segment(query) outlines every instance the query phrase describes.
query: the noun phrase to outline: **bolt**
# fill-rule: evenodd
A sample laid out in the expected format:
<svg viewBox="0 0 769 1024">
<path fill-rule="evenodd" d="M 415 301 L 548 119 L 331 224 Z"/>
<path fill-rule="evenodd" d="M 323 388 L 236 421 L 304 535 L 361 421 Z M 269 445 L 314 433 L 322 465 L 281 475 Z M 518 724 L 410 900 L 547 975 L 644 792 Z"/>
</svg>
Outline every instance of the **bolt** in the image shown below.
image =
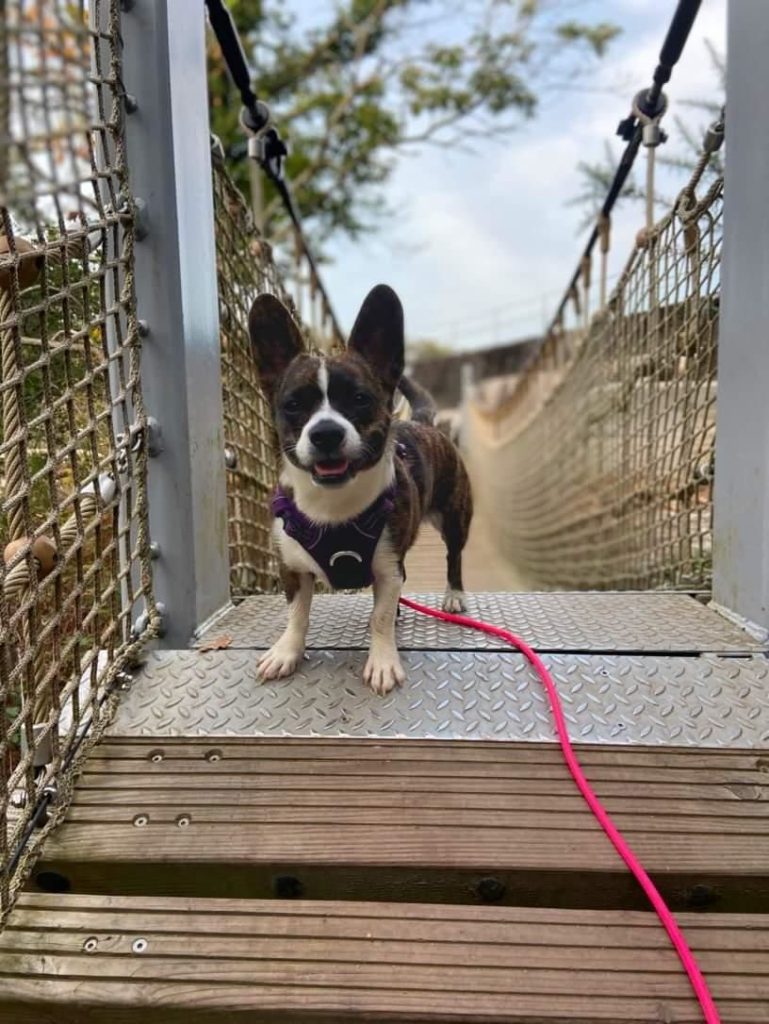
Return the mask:
<svg viewBox="0 0 769 1024">
<path fill-rule="evenodd" d="M 87 953 L 92 953 L 96 951 L 98 947 L 98 942 L 97 938 L 92 936 L 92 937 L 87 938 L 83 944 L 83 951 Z"/>
<path fill-rule="evenodd" d="M 134 113 L 138 110 L 139 106 L 137 98 L 133 94 L 125 93 L 124 96 L 124 104 L 126 112 L 129 115 Z"/>
<path fill-rule="evenodd" d="M 185 828 L 189 826 L 191 822 L 191 817 L 185 814 L 181 814 L 176 818 L 176 822 L 177 826 L 181 828 Z"/>
<path fill-rule="evenodd" d="M 140 814 L 133 817 L 133 822 L 134 826 L 139 828 L 144 827 L 149 823 L 149 816 L 145 814 Z"/>
<path fill-rule="evenodd" d="M 293 876 L 277 876 L 273 881 L 273 890 L 276 897 L 280 899 L 294 899 L 302 897 L 304 892 L 304 888 L 300 880 Z"/>
<path fill-rule="evenodd" d="M 132 944 L 132 952 L 136 954 L 141 954 L 145 952 L 148 947 L 148 941 L 144 938 L 136 938 Z"/>
<path fill-rule="evenodd" d="M 150 752 L 148 756 L 149 760 L 154 763 L 162 762 L 164 758 L 164 754 L 162 750 L 158 749 Z"/>
<path fill-rule="evenodd" d="M 149 552 L 151 560 L 156 560 L 160 557 L 161 551 L 159 543 L 155 541 L 150 542 L 149 548 Z"/>
<path fill-rule="evenodd" d="M 137 319 L 137 332 L 139 336 L 143 338 L 148 336 L 150 332 L 148 321 L 144 319 Z"/>
<path fill-rule="evenodd" d="M 222 753 L 219 749 L 214 749 L 209 751 L 204 755 L 206 760 L 211 763 L 219 762 L 222 758 Z"/>
<path fill-rule="evenodd" d="M 476 894 L 481 901 L 486 902 L 498 902 L 503 898 L 506 892 L 506 886 L 496 878 L 490 877 L 480 879 L 475 888 Z"/>
</svg>

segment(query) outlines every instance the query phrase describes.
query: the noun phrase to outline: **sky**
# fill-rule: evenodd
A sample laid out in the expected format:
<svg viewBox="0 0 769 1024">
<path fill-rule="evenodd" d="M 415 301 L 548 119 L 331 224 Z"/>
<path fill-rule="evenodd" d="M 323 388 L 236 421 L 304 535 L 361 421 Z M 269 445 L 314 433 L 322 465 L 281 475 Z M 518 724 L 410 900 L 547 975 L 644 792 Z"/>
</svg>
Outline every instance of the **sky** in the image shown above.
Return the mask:
<svg viewBox="0 0 769 1024">
<path fill-rule="evenodd" d="M 520 130 L 471 154 L 424 148 L 419 154 L 402 159 L 386 189 L 386 199 L 399 212 L 394 219 L 362 241 L 335 240 L 328 248 L 332 263 L 324 271 L 326 285 L 344 329 L 349 329 L 368 289 L 380 281 L 393 285 L 404 303 L 409 338 L 435 338 L 460 352 L 538 334 L 553 312 L 577 263 L 585 237 L 577 231 L 586 210 L 565 205 L 580 190 L 579 161 L 601 162 L 606 141 L 613 140 L 617 122 L 628 114 L 633 94 L 649 84 L 676 0 L 571 0 L 569 17 L 606 19 L 624 28 L 596 70 L 592 90 L 559 93 L 546 97 L 535 120 L 523 124 Z M 666 125 L 673 132 L 672 116 L 678 112 L 697 128 L 707 117 L 680 104 L 683 99 L 719 97 L 719 84 L 705 46 L 705 39 L 725 54 L 726 0 L 705 0 L 668 90 L 670 104 Z M 614 217 L 610 274 L 617 274 L 630 252 L 633 238 L 643 221 L 643 204 L 627 204 Z M 642 181 L 644 167 L 639 156 L 636 173 Z M 294 0 L 292 6 L 300 8 L 311 0 Z M 622 145 L 618 138 L 612 142 L 616 155 Z"/>
</svg>

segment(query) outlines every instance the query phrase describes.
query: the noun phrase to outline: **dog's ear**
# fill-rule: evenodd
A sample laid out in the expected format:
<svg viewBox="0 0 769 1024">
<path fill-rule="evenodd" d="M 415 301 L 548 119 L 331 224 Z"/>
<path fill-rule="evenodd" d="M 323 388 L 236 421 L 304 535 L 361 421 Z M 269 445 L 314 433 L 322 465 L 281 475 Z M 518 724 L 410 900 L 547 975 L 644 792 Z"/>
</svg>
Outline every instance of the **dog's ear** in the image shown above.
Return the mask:
<svg viewBox="0 0 769 1024">
<path fill-rule="evenodd" d="M 302 336 L 291 314 L 277 298 L 269 294 L 262 294 L 255 299 L 249 312 L 248 325 L 253 352 L 256 360 L 263 389 L 271 400 L 278 380 L 291 362 L 304 348 Z"/>
<path fill-rule="evenodd" d="M 402 305 L 395 292 L 386 285 L 378 285 L 370 291 L 363 304 L 352 329 L 347 347 L 362 356 L 390 391 L 394 391 L 402 375 L 404 367 L 404 317 Z"/>
</svg>

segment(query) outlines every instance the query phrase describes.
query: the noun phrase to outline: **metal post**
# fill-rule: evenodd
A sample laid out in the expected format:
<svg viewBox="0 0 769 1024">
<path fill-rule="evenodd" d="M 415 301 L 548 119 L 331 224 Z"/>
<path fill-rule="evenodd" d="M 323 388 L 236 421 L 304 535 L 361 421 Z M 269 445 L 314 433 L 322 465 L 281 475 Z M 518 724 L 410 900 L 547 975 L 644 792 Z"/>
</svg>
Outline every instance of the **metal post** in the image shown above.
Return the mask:
<svg viewBox="0 0 769 1024">
<path fill-rule="evenodd" d="M 148 414 L 158 421 L 162 450 L 150 461 L 149 482 L 150 534 L 158 549 L 154 575 L 156 599 L 164 606 L 164 647 L 185 647 L 196 628 L 229 601 L 226 497 L 217 288 L 205 51 L 204 5 L 186 0 L 135 0 L 121 17 L 124 44 L 123 77 L 126 92 L 136 98 L 137 108 L 127 120 L 127 150 L 132 194 L 143 202 L 146 233 L 136 246 L 136 285 L 139 315 L 149 327 L 142 354 L 142 385 Z"/>
<path fill-rule="evenodd" d="M 762 112 L 769 87 L 769 4 L 764 0 L 742 0 L 728 4 L 728 34 L 726 164 L 722 282 L 719 335 L 714 550 L 714 602 L 762 631 L 769 631 L 769 403 L 766 396 L 769 379 L 769 346 L 766 339 L 769 314 L 769 205 L 766 201 L 766 171 L 769 166 L 769 135 Z"/>
</svg>

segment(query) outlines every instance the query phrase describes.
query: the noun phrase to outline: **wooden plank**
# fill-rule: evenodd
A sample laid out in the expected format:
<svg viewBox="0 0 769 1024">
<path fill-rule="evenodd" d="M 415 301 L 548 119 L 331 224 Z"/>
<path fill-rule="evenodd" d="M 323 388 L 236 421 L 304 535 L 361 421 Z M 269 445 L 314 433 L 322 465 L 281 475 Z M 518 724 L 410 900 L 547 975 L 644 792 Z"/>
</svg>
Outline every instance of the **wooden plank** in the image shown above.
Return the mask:
<svg viewBox="0 0 769 1024">
<path fill-rule="evenodd" d="M 60 1024 L 217 1022 L 332 1020 L 340 1024 L 362 1021 L 464 1021 L 470 1024 L 590 1024 L 608 1022 L 693 1024 L 701 1019 L 686 978 L 656 919 L 645 913 L 312 902 L 285 905 L 270 901 L 24 895 L 0 938 L 0 1019 L 26 1024 L 51 1019 Z M 753 915 L 702 915 L 682 915 L 681 922 L 705 972 L 724 1020 L 734 1024 L 764 1024 L 769 997 L 769 918 Z"/>
<path fill-rule="evenodd" d="M 319 899 L 369 899 L 471 903 L 485 898 L 521 905 L 640 909 L 647 906 L 640 890 L 582 802 L 553 745 L 462 742 L 275 741 L 125 740 L 117 737 L 101 744 L 86 764 L 65 823 L 49 840 L 35 878 L 50 887 L 52 871 L 78 892 L 253 897 L 300 894 Z M 626 836 L 676 910 L 709 905 L 724 910 L 769 911 L 769 795 L 766 752 L 584 746 L 580 751 L 589 777 Z"/>
</svg>

